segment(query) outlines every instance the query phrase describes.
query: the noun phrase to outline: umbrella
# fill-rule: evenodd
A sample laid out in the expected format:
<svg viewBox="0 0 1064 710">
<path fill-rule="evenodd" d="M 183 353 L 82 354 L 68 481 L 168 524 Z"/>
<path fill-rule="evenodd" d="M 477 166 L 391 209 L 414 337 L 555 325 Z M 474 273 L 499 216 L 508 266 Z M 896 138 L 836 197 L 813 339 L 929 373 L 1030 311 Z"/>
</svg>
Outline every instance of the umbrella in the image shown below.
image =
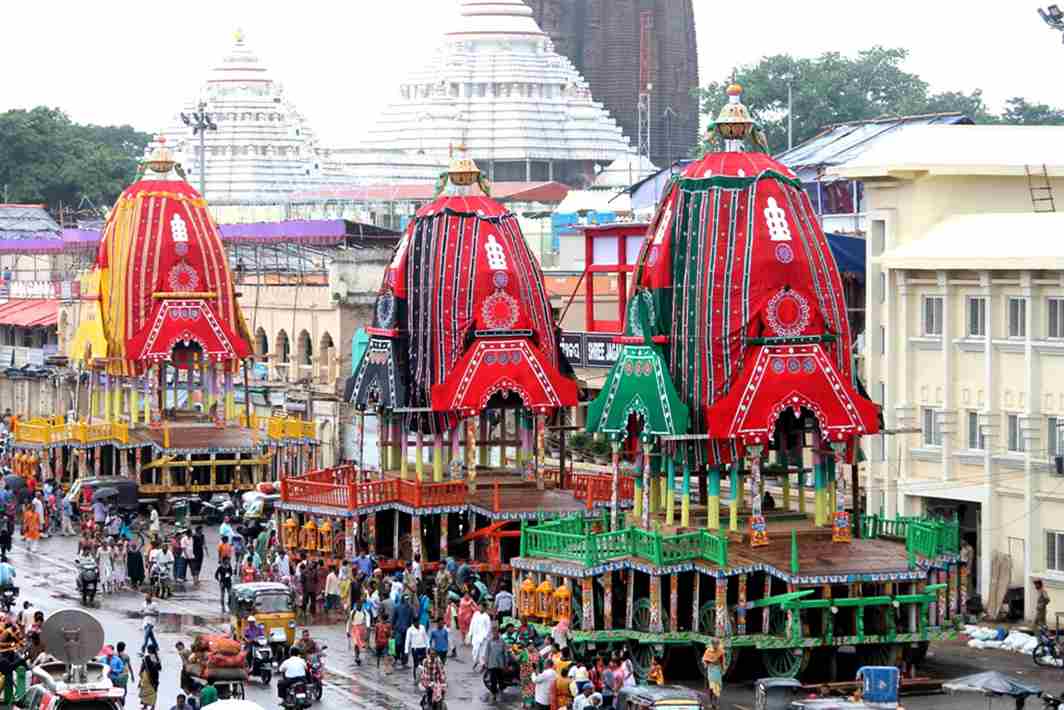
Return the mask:
<svg viewBox="0 0 1064 710">
<path fill-rule="evenodd" d="M 1020 681 L 1006 674 L 996 671 L 989 671 L 961 677 L 942 684 L 943 689 L 952 692 L 980 692 L 987 696 L 989 706 L 992 696 L 1009 696 L 1015 698 L 1026 698 L 1030 696 L 1037 696 L 1042 693 L 1039 685 Z"/>
<path fill-rule="evenodd" d="M 94 492 L 93 495 L 94 500 L 104 500 L 117 497 L 118 493 L 117 489 L 113 487 L 102 487 Z"/>
</svg>

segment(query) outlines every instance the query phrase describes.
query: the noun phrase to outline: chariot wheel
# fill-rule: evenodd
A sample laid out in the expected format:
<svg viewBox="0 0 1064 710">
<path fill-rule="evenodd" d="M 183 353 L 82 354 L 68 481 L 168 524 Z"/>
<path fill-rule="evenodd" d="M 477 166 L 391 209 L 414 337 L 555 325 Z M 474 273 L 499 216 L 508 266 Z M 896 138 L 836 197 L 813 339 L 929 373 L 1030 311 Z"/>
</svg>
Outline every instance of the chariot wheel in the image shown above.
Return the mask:
<svg viewBox="0 0 1064 710">
<path fill-rule="evenodd" d="M 761 651 L 762 661 L 765 669 L 769 676 L 779 678 L 796 678 L 807 666 L 810 653 L 808 649 L 796 648 L 794 649 L 766 649 Z"/>
<path fill-rule="evenodd" d="M 647 632 L 651 631 L 651 603 L 648 598 L 644 597 L 635 601 L 633 615 L 633 626 L 637 631 Z M 664 609 L 659 609 L 659 618 L 664 626 Z"/>
</svg>

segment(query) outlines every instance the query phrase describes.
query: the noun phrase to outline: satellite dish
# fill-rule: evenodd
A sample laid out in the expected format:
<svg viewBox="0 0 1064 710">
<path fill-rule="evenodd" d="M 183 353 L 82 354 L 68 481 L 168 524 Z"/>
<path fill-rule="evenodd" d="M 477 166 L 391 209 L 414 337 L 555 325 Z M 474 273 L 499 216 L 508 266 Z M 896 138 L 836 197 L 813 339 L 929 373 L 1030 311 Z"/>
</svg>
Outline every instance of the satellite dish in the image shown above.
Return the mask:
<svg viewBox="0 0 1064 710">
<path fill-rule="evenodd" d="M 83 665 L 99 656 L 104 642 L 104 629 L 96 618 L 88 613 L 78 609 L 65 609 L 53 613 L 46 620 L 41 629 L 41 639 L 46 651 L 57 659 L 69 665 Z"/>
</svg>

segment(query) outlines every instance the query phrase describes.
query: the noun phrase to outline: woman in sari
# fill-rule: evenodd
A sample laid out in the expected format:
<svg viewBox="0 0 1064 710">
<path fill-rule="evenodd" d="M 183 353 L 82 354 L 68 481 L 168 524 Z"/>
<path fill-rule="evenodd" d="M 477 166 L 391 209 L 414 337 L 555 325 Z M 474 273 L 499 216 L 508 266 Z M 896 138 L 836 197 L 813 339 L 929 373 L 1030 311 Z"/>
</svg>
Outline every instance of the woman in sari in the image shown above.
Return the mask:
<svg viewBox="0 0 1064 710">
<path fill-rule="evenodd" d="M 153 643 L 148 646 L 148 653 L 144 657 L 141 667 L 139 679 L 140 688 L 139 693 L 142 710 L 154 710 L 157 701 L 161 663 L 157 655 L 158 647 Z"/>
<path fill-rule="evenodd" d="M 469 643 L 468 635 L 473 615 L 478 607 L 467 591 L 463 596 L 459 605 L 458 612 L 458 624 L 462 639 L 465 643 Z"/>
<path fill-rule="evenodd" d="M 37 547 L 37 542 L 40 537 L 40 521 L 32 505 L 27 505 L 24 510 L 23 517 L 23 536 L 28 542 L 28 547 L 31 552 L 35 552 Z"/>
</svg>

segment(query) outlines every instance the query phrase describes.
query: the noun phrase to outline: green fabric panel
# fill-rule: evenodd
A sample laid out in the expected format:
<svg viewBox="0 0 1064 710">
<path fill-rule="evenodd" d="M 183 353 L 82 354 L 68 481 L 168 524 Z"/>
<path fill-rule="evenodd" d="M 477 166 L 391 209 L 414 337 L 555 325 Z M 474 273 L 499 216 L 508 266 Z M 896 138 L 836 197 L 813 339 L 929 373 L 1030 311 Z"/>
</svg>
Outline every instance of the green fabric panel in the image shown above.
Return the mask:
<svg viewBox="0 0 1064 710">
<path fill-rule="evenodd" d="M 772 179 L 789 185 L 800 190 L 801 186 L 800 180 L 787 177 L 776 171 L 768 170 L 757 175 L 744 177 L 734 176 L 715 176 L 699 178 L 678 178 L 677 183 L 680 189 L 687 192 L 697 192 L 706 191 L 717 188 L 730 189 L 744 189 L 763 179 Z"/>
<path fill-rule="evenodd" d="M 622 438 L 626 436 L 629 415 L 635 413 L 643 417 L 645 434 L 660 436 L 686 433 L 688 429 L 688 409 L 679 399 L 659 350 L 653 345 L 625 345 L 617 361 L 610 371 L 602 391 L 588 407 L 587 429 L 589 433 L 608 433 Z"/>
</svg>

